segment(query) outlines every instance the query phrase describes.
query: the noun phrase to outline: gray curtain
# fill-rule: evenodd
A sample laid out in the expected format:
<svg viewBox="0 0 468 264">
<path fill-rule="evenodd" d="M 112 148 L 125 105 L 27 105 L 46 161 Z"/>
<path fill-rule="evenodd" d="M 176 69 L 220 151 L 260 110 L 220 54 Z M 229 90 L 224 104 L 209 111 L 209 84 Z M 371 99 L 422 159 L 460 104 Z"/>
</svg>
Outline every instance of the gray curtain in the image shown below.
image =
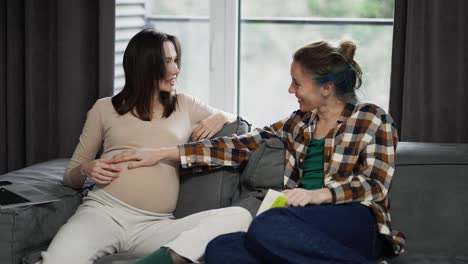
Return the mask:
<svg viewBox="0 0 468 264">
<path fill-rule="evenodd" d="M 71 1 L 53 0 L 1 0 L 0 6 L 0 174 L 55 157 L 70 157 L 77 143 L 88 110 L 98 98 L 111 95 L 113 88 L 113 81 L 115 10 L 115 0 L 75 0 Z"/>
<path fill-rule="evenodd" d="M 468 24 L 468 0 L 395 0 L 395 16 L 393 46 L 390 103 L 390 113 L 398 126 L 401 140 L 406 141 L 459 143 L 468 143 Z"/>
</svg>

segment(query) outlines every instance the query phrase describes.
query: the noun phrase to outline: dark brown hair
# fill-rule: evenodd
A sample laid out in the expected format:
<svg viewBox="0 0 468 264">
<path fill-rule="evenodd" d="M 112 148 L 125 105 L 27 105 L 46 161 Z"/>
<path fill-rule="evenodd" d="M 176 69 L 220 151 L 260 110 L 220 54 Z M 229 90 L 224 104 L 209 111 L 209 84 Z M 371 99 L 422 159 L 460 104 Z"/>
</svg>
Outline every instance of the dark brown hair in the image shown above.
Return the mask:
<svg viewBox="0 0 468 264">
<path fill-rule="evenodd" d="M 164 47 L 164 41 L 170 41 L 174 44 L 177 55 L 176 63 L 179 68 L 181 63 L 181 48 L 179 42 L 175 36 L 159 32 L 151 28 L 142 30 L 138 33 L 129 41 L 123 57 L 123 66 L 125 74 L 125 84 L 122 91 L 112 98 L 112 103 L 117 113 L 123 115 L 129 112 L 142 120 L 147 121 L 152 120 L 153 112 L 154 97 L 157 96 L 164 108 L 163 117 L 167 118 L 175 111 L 177 104 L 177 95 L 159 90 L 159 81 L 164 79 L 166 73 Z"/>
<path fill-rule="evenodd" d="M 354 59 L 356 45 L 351 41 L 340 41 L 338 48 L 325 41 L 319 41 L 307 45 L 296 51 L 293 56 L 293 60 L 301 65 L 304 71 L 311 76 L 311 78 L 320 84 L 324 84 L 331 81 L 335 87 L 337 97 L 346 102 L 357 102 L 355 90 L 361 86 L 362 82 L 362 69 Z"/>
</svg>

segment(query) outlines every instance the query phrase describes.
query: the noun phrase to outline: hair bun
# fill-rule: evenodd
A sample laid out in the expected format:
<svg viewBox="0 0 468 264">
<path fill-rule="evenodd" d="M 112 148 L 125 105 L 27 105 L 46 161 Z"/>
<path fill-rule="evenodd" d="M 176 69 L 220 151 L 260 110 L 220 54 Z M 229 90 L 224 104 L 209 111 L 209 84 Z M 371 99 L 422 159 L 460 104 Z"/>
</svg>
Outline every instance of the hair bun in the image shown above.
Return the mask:
<svg viewBox="0 0 468 264">
<path fill-rule="evenodd" d="M 347 40 L 343 41 L 342 40 L 339 44 L 339 50 L 341 54 L 351 61 L 355 58 L 354 57 L 356 49 L 356 45 L 353 41 Z"/>
</svg>

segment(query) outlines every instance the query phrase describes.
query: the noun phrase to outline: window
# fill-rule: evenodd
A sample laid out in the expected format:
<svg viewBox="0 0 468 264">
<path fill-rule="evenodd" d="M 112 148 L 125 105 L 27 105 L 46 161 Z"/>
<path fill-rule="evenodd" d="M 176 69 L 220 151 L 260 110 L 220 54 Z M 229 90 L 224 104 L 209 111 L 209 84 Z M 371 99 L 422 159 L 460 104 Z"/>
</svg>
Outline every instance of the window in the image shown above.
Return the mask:
<svg viewBox="0 0 468 264">
<path fill-rule="evenodd" d="M 179 1 L 161 0 L 116 0 L 116 25 L 116 35 L 125 28 L 122 23 L 127 24 L 129 19 L 134 23 L 136 18 L 140 22 L 139 12 L 133 13 L 134 8 L 129 9 L 129 6 L 139 5 L 144 7 L 145 13 L 144 22 L 131 28 L 140 30 L 145 27 L 152 26 L 161 31 L 175 35 L 180 39 L 183 52 L 182 65 L 178 88 L 179 92 L 186 92 L 196 96 L 216 107 L 230 112 L 237 113 L 237 34 L 238 0 L 183 0 Z M 121 58 L 130 37 L 125 40 L 116 41 L 116 70 L 115 93 L 121 90 L 124 81 L 121 68 Z M 128 9 L 126 13 L 121 11 L 124 7 Z"/>
<path fill-rule="evenodd" d="M 114 94 L 120 92 L 125 83 L 125 79 L 123 67 L 122 68 L 123 54 L 130 39 L 145 26 L 146 2 L 145 0 L 116 0 L 116 20 L 115 43 L 115 59 L 114 82 Z"/>
<path fill-rule="evenodd" d="M 163 0 L 148 1 L 149 10 L 147 20 L 148 24 L 163 32 L 177 36 L 181 42 L 182 50 L 182 60 L 181 71 L 178 81 L 178 91 L 188 93 L 198 97 L 207 102 L 210 100 L 209 51 L 210 21 L 209 22 L 210 11 L 209 0 L 185 0 L 181 1 Z"/>
<path fill-rule="evenodd" d="M 294 96 L 288 94 L 287 90 L 290 82 L 289 69 L 293 52 L 304 44 L 321 39 L 336 41 L 343 39 L 351 39 L 357 42 L 356 59 L 364 70 L 363 86 L 358 90 L 358 97 L 364 101 L 371 101 L 385 108 L 388 108 L 394 0 L 296 0 L 292 1 L 276 0 L 184 0 L 177 1 L 165 0 L 117 0 L 116 17 L 116 93 L 123 84 L 123 71 L 118 59 L 123 52 L 130 37 L 145 26 L 151 25 L 160 30 L 177 36 L 181 41 L 183 53 L 183 60 L 178 90 L 192 94 L 218 108 L 239 114 L 257 126 L 263 126 L 286 117 L 298 107 Z"/>
<path fill-rule="evenodd" d="M 264 126 L 287 117 L 298 107 L 296 98 L 287 92 L 290 82 L 289 70 L 293 52 L 305 44 L 318 40 L 338 41 L 342 39 L 351 39 L 357 42 L 356 59 L 364 70 L 363 84 L 357 92 L 359 98 L 363 101 L 371 101 L 383 107 L 388 109 L 393 21 L 393 0 L 362 0 L 358 1 L 336 0 L 297 0 L 293 1 L 271 0 L 258 0 L 254 1 L 241 1 L 240 54 L 240 61 L 239 110 L 240 114 L 256 126 Z"/>
</svg>

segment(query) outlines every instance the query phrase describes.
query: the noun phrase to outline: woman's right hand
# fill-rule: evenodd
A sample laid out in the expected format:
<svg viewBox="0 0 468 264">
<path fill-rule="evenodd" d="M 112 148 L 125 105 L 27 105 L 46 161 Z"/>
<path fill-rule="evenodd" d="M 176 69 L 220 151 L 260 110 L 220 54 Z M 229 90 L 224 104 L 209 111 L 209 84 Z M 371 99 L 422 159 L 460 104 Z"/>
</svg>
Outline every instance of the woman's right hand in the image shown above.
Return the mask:
<svg viewBox="0 0 468 264">
<path fill-rule="evenodd" d="M 104 185 L 110 183 L 119 176 L 119 172 L 122 170 L 117 166 L 115 165 L 109 160 L 98 159 L 81 164 L 81 174 L 85 175 L 95 182 L 95 183 Z"/>
</svg>

